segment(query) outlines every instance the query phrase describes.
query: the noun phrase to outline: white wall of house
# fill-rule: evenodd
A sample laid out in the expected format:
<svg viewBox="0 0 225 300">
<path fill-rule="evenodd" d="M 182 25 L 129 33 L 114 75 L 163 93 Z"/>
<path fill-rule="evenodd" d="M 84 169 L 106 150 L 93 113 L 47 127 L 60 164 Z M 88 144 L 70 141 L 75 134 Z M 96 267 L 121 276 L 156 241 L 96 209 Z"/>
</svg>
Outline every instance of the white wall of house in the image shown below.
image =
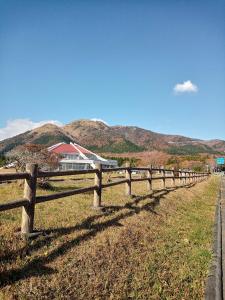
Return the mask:
<svg viewBox="0 0 225 300">
<path fill-rule="evenodd" d="M 63 159 L 60 161 L 59 170 L 84 170 L 93 169 L 93 168 L 96 163 L 98 163 L 102 164 L 102 167 L 105 168 L 113 168 L 118 166 L 117 161 L 103 161 L 89 160 L 81 159 L 75 160 Z"/>
<path fill-rule="evenodd" d="M 63 157 L 60 161 L 59 168 L 59 170 L 86 170 L 95 168 L 95 163 L 99 163 L 101 164 L 103 168 L 113 168 L 118 166 L 118 162 L 115 160 L 109 160 L 105 159 L 94 153 L 77 144 L 73 143 L 70 143 L 72 149 L 71 153 L 61 153 L 59 154 Z M 50 150 L 48 151 L 53 151 L 58 147 L 63 145 L 67 145 L 64 143 L 60 143 L 47 148 Z M 76 149 L 76 151 L 72 150 Z"/>
</svg>

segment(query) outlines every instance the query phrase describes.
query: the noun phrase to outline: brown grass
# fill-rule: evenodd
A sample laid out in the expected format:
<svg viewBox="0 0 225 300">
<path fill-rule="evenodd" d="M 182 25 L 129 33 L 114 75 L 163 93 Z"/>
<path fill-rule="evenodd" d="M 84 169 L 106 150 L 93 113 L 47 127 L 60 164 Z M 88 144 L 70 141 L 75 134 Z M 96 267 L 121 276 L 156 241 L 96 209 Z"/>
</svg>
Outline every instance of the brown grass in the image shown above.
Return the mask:
<svg viewBox="0 0 225 300">
<path fill-rule="evenodd" d="M 1 261 L 0 272 L 0 285 L 2 289 L 0 298 L 5 299 L 201 299 L 203 295 L 204 283 L 211 255 L 211 241 L 214 216 L 216 194 L 218 189 L 218 178 L 212 178 L 207 182 L 202 182 L 191 188 L 182 188 L 169 193 L 159 193 L 152 198 L 138 196 L 146 193 L 145 183 L 133 183 L 133 194 L 140 195 L 132 198 L 124 197 L 124 185 L 117 186 L 104 190 L 103 197 L 104 211 L 100 212 L 91 209 L 93 193 L 70 197 L 37 205 L 35 219 L 35 227 L 39 230 L 44 230 L 44 234 L 33 240 L 25 243 L 15 232 L 19 230 L 21 214 L 21 209 L 0 213 L 0 257 Z M 0 186 L 0 201 L 7 201 L 22 195 L 22 188 L 14 184 Z M 53 183 L 57 190 L 91 185 L 91 180 L 86 178 L 78 181 L 70 180 Z M 49 193 L 38 190 L 38 194 Z"/>
</svg>

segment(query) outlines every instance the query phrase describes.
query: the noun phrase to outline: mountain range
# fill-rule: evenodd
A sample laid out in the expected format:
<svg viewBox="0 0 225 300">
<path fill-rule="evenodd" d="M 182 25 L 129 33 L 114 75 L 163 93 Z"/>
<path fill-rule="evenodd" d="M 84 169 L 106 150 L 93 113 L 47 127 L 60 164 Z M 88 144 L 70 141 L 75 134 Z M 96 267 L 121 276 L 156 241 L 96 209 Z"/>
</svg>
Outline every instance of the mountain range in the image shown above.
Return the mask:
<svg viewBox="0 0 225 300">
<path fill-rule="evenodd" d="M 158 133 L 145 129 L 134 126 L 110 126 L 100 121 L 82 120 L 78 120 L 61 127 L 51 124 L 47 124 L 26 132 L 4 140 L 0 142 L 0 154 L 6 153 L 19 145 L 28 143 L 39 144 L 49 146 L 61 142 L 75 142 L 84 146 L 93 151 L 103 153 L 119 153 L 152 151 L 156 150 L 171 154 L 183 155 L 204 153 L 215 154 L 220 154 L 225 152 L 225 141 L 221 140 L 203 140 L 176 135 L 170 135 Z"/>
</svg>

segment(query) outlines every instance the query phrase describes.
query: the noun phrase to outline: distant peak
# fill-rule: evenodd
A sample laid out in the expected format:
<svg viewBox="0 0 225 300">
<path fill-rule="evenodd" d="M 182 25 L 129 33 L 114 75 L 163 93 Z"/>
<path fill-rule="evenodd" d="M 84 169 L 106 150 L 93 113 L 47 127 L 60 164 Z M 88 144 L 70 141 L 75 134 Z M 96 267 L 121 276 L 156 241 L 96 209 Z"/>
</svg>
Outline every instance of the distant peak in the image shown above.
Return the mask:
<svg viewBox="0 0 225 300">
<path fill-rule="evenodd" d="M 50 123 L 47 123 L 37 128 L 45 128 L 43 127 L 48 128 L 58 128 L 58 126 L 54 124 Z"/>
<path fill-rule="evenodd" d="M 60 126 L 59 128 L 57 125 L 50 123 L 46 123 L 48 124 L 45 124 L 32 130 L 32 131 L 39 132 L 47 131 L 60 130 Z"/>
<path fill-rule="evenodd" d="M 70 123 L 65 126 L 84 126 L 96 128 L 104 128 L 109 127 L 105 122 L 98 120 L 83 119 L 77 120 Z"/>
</svg>

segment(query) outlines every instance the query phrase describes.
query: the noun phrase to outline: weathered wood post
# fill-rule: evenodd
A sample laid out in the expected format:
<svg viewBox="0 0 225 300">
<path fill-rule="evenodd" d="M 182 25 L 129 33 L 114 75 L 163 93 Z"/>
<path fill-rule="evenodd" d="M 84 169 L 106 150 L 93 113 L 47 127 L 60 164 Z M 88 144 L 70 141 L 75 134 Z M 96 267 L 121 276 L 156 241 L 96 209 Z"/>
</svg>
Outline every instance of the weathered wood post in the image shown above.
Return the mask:
<svg viewBox="0 0 225 300">
<path fill-rule="evenodd" d="M 172 182 L 171 186 L 174 187 L 176 186 L 175 181 L 175 172 L 174 168 L 171 169 L 172 173 Z"/>
<path fill-rule="evenodd" d="M 167 188 L 166 187 L 166 175 L 164 165 L 162 168 L 162 172 L 163 180 L 162 178 L 163 182 L 163 189 Z"/>
<path fill-rule="evenodd" d="M 187 181 L 187 172 L 185 170 L 184 175 L 184 185 L 186 185 Z"/>
<path fill-rule="evenodd" d="M 182 182 L 182 186 L 186 185 L 185 184 L 185 173 L 182 169 L 181 171 L 181 175 L 182 179 L 181 178 Z"/>
<path fill-rule="evenodd" d="M 24 198 L 28 200 L 29 201 L 28 205 L 23 207 L 22 210 L 21 234 L 24 236 L 31 234 L 33 232 L 34 222 L 35 205 L 36 199 L 36 193 L 37 177 L 38 165 L 36 164 L 26 164 L 26 172 L 29 173 L 29 178 L 25 179 L 24 188 Z"/>
<path fill-rule="evenodd" d="M 94 181 L 94 185 L 95 183 L 96 189 L 94 190 L 94 194 L 93 207 L 94 209 L 98 209 L 101 208 L 101 202 L 102 184 L 102 165 L 100 163 L 96 163 L 95 165 L 96 167 L 96 171 Z"/>
<path fill-rule="evenodd" d="M 150 166 L 150 167 L 147 171 L 147 178 L 149 178 L 147 181 L 147 190 L 150 191 L 152 190 L 152 166 Z"/>
<path fill-rule="evenodd" d="M 125 175 L 126 179 L 128 180 L 125 184 L 125 195 L 127 196 L 131 196 L 131 173 L 130 162 L 126 162 L 126 165 L 125 165 L 127 169 L 126 168 Z"/>
<path fill-rule="evenodd" d="M 180 168 L 179 171 L 179 185 L 182 186 L 182 172 Z"/>
</svg>

